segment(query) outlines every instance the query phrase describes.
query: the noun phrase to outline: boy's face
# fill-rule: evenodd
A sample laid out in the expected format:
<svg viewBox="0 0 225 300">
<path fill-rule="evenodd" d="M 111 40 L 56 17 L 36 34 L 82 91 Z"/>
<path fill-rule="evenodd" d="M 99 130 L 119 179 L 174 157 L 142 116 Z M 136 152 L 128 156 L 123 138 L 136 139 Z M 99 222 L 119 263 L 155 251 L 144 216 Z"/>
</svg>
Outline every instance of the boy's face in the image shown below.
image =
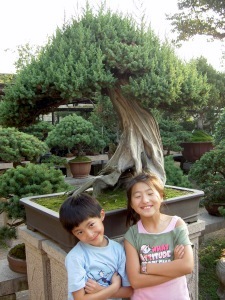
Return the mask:
<svg viewBox="0 0 225 300">
<path fill-rule="evenodd" d="M 90 245 L 98 247 L 102 247 L 106 245 L 105 243 L 104 234 L 104 226 L 102 221 L 104 220 L 105 214 L 103 210 L 101 212 L 101 216 L 99 217 L 91 217 L 79 224 L 79 226 L 73 228 L 72 233 L 75 237 L 76 237 L 82 242 L 86 244 L 90 244 Z"/>
</svg>

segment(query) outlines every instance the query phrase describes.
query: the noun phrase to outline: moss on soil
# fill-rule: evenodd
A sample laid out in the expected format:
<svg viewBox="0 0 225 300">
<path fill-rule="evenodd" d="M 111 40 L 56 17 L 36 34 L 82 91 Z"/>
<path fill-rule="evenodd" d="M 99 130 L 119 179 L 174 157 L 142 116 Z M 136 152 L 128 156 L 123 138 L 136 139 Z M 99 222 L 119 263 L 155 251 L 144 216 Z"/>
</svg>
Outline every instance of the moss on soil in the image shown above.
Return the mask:
<svg viewBox="0 0 225 300">
<path fill-rule="evenodd" d="M 116 190 L 105 190 L 102 194 L 97 197 L 97 199 L 101 205 L 104 210 L 107 211 L 124 208 L 126 208 L 127 204 L 126 193 L 124 190 L 120 189 Z M 67 195 L 63 194 L 65 195 L 61 195 L 53 197 L 49 197 L 41 198 L 33 200 L 34 201 L 38 204 L 57 212 L 59 211 L 60 206 L 67 197 Z M 165 188 L 165 200 L 175 197 L 183 195 L 189 194 L 190 192 L 173 189 L 169 188 Z"/>
<path fill-rule="evenodd" d="M 11 256 L 16 258 L 25 260 L 26 259 L 25 244 L 23 243 L 19 244 L 17 244 L 17 245 L 10 249 L 9 254 Z"/>
<path fill-rule="evenodd" d="M 89 157 L 85 156 L 78 156 L 68 161 L 69 163 L 74 162 L 91 162 L 91 159 Z"/>
</svg>

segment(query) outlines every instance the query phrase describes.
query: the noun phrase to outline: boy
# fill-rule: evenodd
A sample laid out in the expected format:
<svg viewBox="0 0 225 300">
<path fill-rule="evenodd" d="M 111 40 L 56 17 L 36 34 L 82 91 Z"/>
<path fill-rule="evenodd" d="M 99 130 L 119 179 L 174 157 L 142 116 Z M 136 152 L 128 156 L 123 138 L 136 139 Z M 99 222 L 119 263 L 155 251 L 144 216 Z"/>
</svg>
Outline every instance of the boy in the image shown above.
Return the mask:
<svg viewBox="0 0 225 300">
<path fill-rule="evenodd" d="M 79 241 L 71 251 L 67 254 L 65 263 L 68 275 L 68 285 L 69 299 L 84 300 L 105 300 L 111 297 L 116 298 L 123 298 L 130 297 L 133 291 L 129 284 L 125 270 L 126 258 L 124 248 L 118 243 L 107 238 L 104 234 L 104 228 L 103 221 L 105 216 L 105 212 L 101 207 L 96 199 L 85 193 L 82 193 L 76 196 L 72 196 L 68 197 L 61 207 L 59 213 L 60 221 L 64 228 L 75 236 Z"/>
</svg>

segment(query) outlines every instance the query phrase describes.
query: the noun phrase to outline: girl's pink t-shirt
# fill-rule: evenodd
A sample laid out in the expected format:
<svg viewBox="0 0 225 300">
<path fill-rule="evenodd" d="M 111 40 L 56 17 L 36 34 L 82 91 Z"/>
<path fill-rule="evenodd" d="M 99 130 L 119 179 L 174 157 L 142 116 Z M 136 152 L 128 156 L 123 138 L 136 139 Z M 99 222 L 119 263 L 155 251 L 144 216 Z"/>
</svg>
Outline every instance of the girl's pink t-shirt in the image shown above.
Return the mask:
<svg viewBox="0 0 225 300">
<path fill-rule="evenodd" d="M 189 292 L 188 292 L 186 276 L 182 276 L 175 279 L 173 279 L 165 283 L 156 286 L 143 288 L 138 289 L 134 290 L 133 297 L 132 295 L 131 300 L 190 300 Z M 167 227 L 163 232 L 156 234 L 152 234 L 146 231 L 141 221 L 140 220 L 137 224 L 138 228 L 138 232 L 141 233 L 152 235 L 159 235 L 174 230 L 176 223 L 179 218 L 180 217 L 174 216 L 173 216 L 171 221 Z"/>
</svg>

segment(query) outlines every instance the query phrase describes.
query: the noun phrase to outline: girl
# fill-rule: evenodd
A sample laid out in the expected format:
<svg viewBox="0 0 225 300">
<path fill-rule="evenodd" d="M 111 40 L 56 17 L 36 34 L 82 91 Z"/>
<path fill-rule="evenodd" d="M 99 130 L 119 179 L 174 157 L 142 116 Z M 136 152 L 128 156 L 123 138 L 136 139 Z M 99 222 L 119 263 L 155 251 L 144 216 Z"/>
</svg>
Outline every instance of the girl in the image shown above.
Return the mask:
<svg viewBox="0 0 225 300">
<path fill-rule="evenodd" d="M 164 188 L 160 179 L 153 174 L 147 173 L 143 173 L 131 179 L 127 187 L 128 209 L 127 224 L 132 225 L 125 235 L 126 267 L 129 280 L 134 290 L 131 300 L 149 300 L 153 299 L 168 300 L 188 300 L 190 299 L 185 275 L 191 273 L 194 267 L 192 245 L 189 239 L 187 227 L 184 221 L 180 217 L 167 215 L 160 213 L 160 208 L 163 200 Z"/>
</svg>

